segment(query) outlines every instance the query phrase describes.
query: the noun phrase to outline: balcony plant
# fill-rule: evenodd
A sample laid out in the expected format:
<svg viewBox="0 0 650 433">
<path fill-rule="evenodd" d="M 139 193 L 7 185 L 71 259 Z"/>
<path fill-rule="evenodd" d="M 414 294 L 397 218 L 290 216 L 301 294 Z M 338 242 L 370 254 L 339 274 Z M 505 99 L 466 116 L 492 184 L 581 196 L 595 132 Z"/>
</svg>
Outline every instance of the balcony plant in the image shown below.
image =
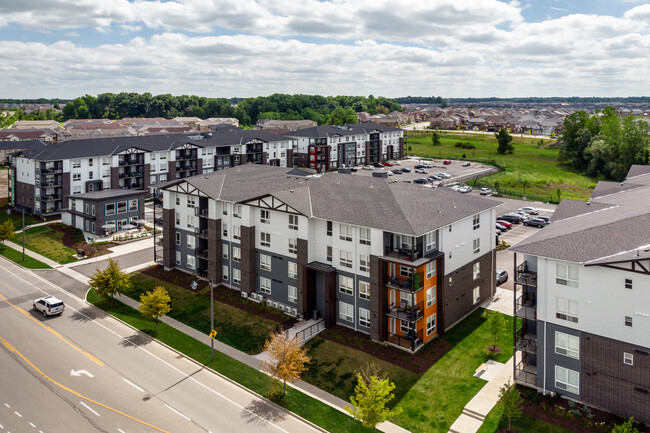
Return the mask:
<svg viewBox="0 0 650 433">
<path fill-rule="evenodd" d="M 420 275 L 419 273 L 415 273 L 412 280 L 413 282 L 413 288 L 415 291 L 419 290 L 420 286 Z"/>
</svg>

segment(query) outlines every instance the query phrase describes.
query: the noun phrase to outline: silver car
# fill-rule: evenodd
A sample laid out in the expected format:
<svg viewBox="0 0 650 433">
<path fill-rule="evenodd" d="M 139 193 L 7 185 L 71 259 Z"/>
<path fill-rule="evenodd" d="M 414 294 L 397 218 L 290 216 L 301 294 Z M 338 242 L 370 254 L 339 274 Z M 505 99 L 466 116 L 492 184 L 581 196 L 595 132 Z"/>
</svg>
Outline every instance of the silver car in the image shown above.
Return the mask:
<svg viewBox="0 0 650 433">
<path fill-rule="evenodd" d="M 497 268 L 496 271 L 496 284 L 499 285 L 507 281 L 508 279 L 508 274 L 506 270 Z"/>
<path fill-rule="evenodd" d="M 60 314 L 64 312 L 65 306 L 63 301 L 53 296 L 49 296 L 34 300 L 33 307 L 34 311 L 40 311 L 44 317 L 51 315 Z"/>
</svg>

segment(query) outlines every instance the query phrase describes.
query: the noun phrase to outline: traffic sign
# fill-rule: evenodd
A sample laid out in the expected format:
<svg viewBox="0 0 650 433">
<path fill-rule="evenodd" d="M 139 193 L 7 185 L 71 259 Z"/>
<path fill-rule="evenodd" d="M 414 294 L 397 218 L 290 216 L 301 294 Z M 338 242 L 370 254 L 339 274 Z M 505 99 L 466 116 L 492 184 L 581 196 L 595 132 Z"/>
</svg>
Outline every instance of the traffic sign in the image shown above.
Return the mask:
<svg viewBox="0 0 650 433">
<path fill-rule="evenodd" d="M 209 335 L 211 339 L 215 339 L 217 335 L 217 331 L 216 330 L 212 330 Z"/>
</svg>

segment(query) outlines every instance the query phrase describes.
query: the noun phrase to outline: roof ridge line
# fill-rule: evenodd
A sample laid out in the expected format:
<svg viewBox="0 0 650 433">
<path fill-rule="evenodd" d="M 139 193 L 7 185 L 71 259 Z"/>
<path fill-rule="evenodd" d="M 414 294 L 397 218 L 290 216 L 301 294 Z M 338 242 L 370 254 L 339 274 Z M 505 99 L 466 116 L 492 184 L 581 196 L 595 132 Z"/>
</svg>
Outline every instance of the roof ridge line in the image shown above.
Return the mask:
<svg viewBox="0 0 650 433">
<path fill-rule="evenodd" d="M 584 263 L 586 264 L 616 256 L 632 252 L 641 249 L 645 249 L 650 247 L 650 243 L 649 245 L 640 246 L 632 249 L 630 250 L 621 251 L 616 253 L 601 257 L 590 260 Z"/>
<path fill-rule="evenodd" d="M 620 203 L 615 205 L 613 204 L 595 202 L 601 204 L 609 206 L 607 207 L 602 209 L 598 209 L 585 213 L 577 215 L 575 215 L 559 220 L 560 221 L 565 221 L 585 216 L 604 211 L 621 207 Z M 580 200 L 575 200 L 578 201 Z"/>
<path fill-rule="evenodd" d="M 221 196 L 227 174 L 228 173 L 224 173 L 222 180 L 222 183 L 220 187 L 219 193 L 217 199 L 217 200 L 221 200 Z"/>
<path fill-rule="evenodd" d="M 310 214 L 310 218 L 313 218 L 313 211 L 311 195 L 310 187 L 308 184 L 307 188 L 309 200 Z"/>
</svg>

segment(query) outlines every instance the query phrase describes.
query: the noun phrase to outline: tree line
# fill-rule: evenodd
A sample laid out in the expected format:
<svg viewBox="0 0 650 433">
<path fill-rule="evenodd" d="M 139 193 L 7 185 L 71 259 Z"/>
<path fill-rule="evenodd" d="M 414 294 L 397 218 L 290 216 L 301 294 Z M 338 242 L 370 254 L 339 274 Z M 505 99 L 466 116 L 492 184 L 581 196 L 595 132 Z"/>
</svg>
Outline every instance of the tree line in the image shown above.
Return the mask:
<svg viewBox="0 0 650 433">
<path fill-rule="evenodd" d="M 632 164 L 648 165 L 649 155 L 648 146 L 650 139 L 648 135 L 649 124 L 632 116 L 621 118 L 615 108 L 609 106 L 601 111 L 597 110 L 593 115 L 583 111 L 579 111 L 567 116 L 564 122 L 564 130 L 558 142 L 560 146 L 559 159 L 584 173 L 588 176 L 617 181 L 623 181 Z"/>
</svg>

